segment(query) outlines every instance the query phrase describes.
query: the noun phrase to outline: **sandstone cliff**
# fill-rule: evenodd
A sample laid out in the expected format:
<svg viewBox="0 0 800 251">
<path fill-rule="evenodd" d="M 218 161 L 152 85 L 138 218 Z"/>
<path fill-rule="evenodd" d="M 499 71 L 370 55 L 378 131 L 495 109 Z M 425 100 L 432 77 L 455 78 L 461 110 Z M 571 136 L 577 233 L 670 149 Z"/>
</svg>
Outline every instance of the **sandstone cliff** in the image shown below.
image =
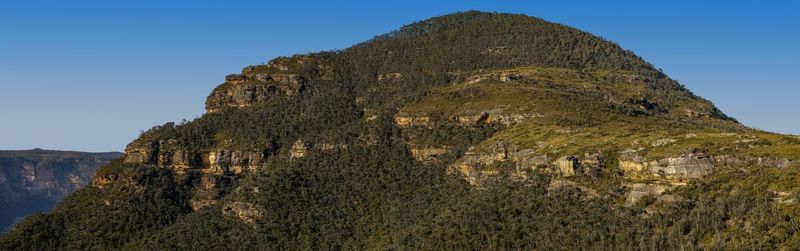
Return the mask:
<svg viewBox="0 0 800 251">
<path fill-rule="evenodd" d="M 5 231 L 13 222 L 26 215 L 38 211 L 46 211 L 65 196 L 87 185 L 92 179 L 96 170 L 113 159 L 120 157 L 121 153 L 91 153 L 56 151 L 36 149 L 25 151 L 0 151 L 0 217 L 0 231 Z"/>
</svg>

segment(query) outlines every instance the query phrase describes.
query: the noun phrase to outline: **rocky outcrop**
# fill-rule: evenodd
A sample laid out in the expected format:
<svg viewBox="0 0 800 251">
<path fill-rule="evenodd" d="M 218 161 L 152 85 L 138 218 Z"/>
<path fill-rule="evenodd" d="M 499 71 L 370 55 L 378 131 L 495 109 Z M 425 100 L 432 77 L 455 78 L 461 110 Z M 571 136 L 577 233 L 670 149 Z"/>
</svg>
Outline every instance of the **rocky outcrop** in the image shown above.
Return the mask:
<svg viewBox="0 0 800 251">
<path fill-rule="evenodd" d="M 431 164 L 436 163 L 438 157 L 444 154 L 448 153 L 452 150 L 452 146 L 436 146 L 414 145 L 409 145 L 409 149 L 412 155 L 416 160 L 427 164 Z"/>
<path fill-rule="evenodd" d="M 402 76 L 402 74 L 401 73 L 393 72 L 388 72 L 390 73 L 381 74 L 377 76 L 378 81 L 389 80 L 397 80 L 401 78 Z"/>
<path fill-rule="evenodd" d="M 624 155 L 619 160 L 619 167 L 624 172 L 626 177 L 635 180 L 666 180 L 672 182 L 682 183 L 692 179 L 702 178 L 713 170 L 714 166 L 714 161 L 710 158 L 700 154 L 688 153 L 684 155 L 657 160 L 649 161 L 642 157 L 634 155 Z"/>
<path fill-rule="evenodd" d="M 537 169 L 543 169 L 548 167 L 549 163 L 549 159 L 547 155 L 538 154 L 537 150 L 531 149 L 523 149 L 511 153 L 509 157 L 512 161 L 516 163 L 518 169 L 524 170 Z"/>
<path fill-rule="evenodd" d="M 402 128 L 415 126 L 430 127 L 433 125 L 430 117 L 426 115 L 412 115 L 405 113 L 398 113 L 394 118 L 396 125 Z"/>
<path fill-rule="evenodd" d="M 792 205 L 797 203 L 796 198 L 798 198 L 798 196 L 796 196 L 794 192 L 786 191 L 770 191 L 772 192 L 774 196 L 773 200 L 779 205 Z"/>
<path fill-rule="evenodd" d="M 247 80 L 247 76 L 243 74 L 230 74 L 225 77 L 225 81 L 226 83 L 237 84 L 245 82 Z"/>
<path fill-rule="evenodd" d="M 234 217 L 238 219 L 247 224 L 253 224 L 259 219 L 263 218 L 266 212 L 264 208 L 256 205 L 252 203 L 242 202 L 230 202 L 225 204 L 222 208 L 222 214 L 227 216 Z"/>
<path fill-rule="evenodd" d="M 487 174 L 494 175 L 500 173 L 496 171 L 488 172 L 482 171 L 484 167 L 490 166 L 501 161 L 508 161 L 514 164 L 514 170 L 509 170 L 511 175 L 518 176 L 522 175 L 528 170 L 536 170 L 544 173 L 548 173 L 564 177 L 569 177 L 579 175 L 590 175 L 604 167 L 604 161 L 602 153 L 596 152 L 586 153 L 582 156 L 562 156 L 552 161 L 547 155 L 539 153 L 536 149 L 521 149 L 517 146 L 509 145 L 503 142 L 496 142 L 490 146 L 479 150 L 474 147 L 469 148 L 461 158 L 456 161 L 449 167 L 448 172 L 464 176 L 470 183 L 479 184 L 481 179 Z"/>
<path fill-rule="evenodd" d="M 301 92 L 306 82 L 304 77 L 296 74 L 286 73 L 273 73 L 269 74 L 258 74 L 251 76 L 240 74 L 234 74 L 226 76 L 226 82 L 216 88 L 209 96 L 206 101 L 206 112 L 214 112 L 224 107 L 247 107 L 253 104 L 266 101 L 270 99 L 296 95 Z"/>
<path fill-rule="evenodd" d="M 503 73 L 493 73 L 489 74 L 477 75 L 469 77 L 466 81 L 467 84 L 471 84 L 480 82 L 488 80 L 493 80 L 501 82 L 505 82 L 523 80 L 524 76 L 518 74 L 502 72 Z"/>
<path fill-rule="evenodd" d="M 560 175 L 565 177 L 569 177 L 574 176 L 578 171 L 579 166 L 577 158 L 570 156 L 566 156 L 560 158 L 556 160 L 553 164 Z"/>
<path fill-rule="evenodd" d="M 341 151 L 345 151 L 349 149 L 349 145 L 348 144 L 340 143 L 336 144 L 332 143 L 322 143 L 317 145 L 319 149 L 323 152 L 332 152 L 337 150 Z"/>
<path fill-rule="evenodd" d="M 328 81 L 333 79 L 333 70 L 331 65 L 318 58 L 307 55 L 296 55 L 291 57 L 280 57 L 272 60 L 266 65 L 249 66 L 243 69 L 241 74 L 232 74 L 225 77 L 225 82 L 213 90 L 206 100 L 206 111 L 210 113 L 226 107 L 232 107 L 241 108 L 274 99 L 296 96 L 304 90 L 310 79 Z"/>
<path fill-rule="evenodd" d="M 499 173 L 494 171 L 485 172 L 484 167 L 490 166 L 496 162 L 507 160 L 509 156 L 507 146 L 504 142 L 497 142 L 487 149 L 478 151 L 475 147 L 469 148 L 460 159 L 451 164 L 448 169 L 448 174 L 458 174 L 462 176 L 471 184 L 476 186 L 480 184 L 482 178 L 487 175 L 492 176 Z"/>
<path fill-rule="evenodd" d="M 270 60 L 266 65 L 250 66 L 243 69 L 242 73 L 246 75 L 253 75 L 259 73 L 268 72 L 310 72 L 318 78 L 328 80 L 332 79 L 333 71 L 332 65 L 320 58 L 305 54 L 297 54 L 290 57 L 280 57 Z"/>
<path fill-rule="evenodd" d="M 707 117 L 705 118 L 711 117 L 711 114 L 709 112 L 701 111 L 697 111 L 690 109 L 686 109 L 685 113 L 687 117 Z"/>
<path fill-rule="evenodd" d="M 687 153 L 677 156 L 655 160 L 649 160 L 635 154 L 636 151 L 628 150 L 622 154 L 619 160 L 619 167 L 624 172 L 626 177 L 633 180 L 648 181 L 666 181 L 674 183 L 683 183 L 689 180 L 701 178 L 711 173 L 715 167 L 741 167 L 752 166 L 769 167 L 786 168 L 792 165 L 793 161 L 785 158 L 769 157 L 736 156 L 732 155 L 707 156 L 703 154 L 693 153 Z"/>
<path fill-rule="evenodd" d="M 459 124 L 463 126 L 474 126 L 482 124 L 502 124 L 507 126 L 525 121 L 532 118 L 537 118 L 542 117 L 542 115 L 536 114 L 529 114 L 525 113 L 523 114 L 505 113 L 501 111 L 485 111 L 481 113 L 476 115 L 460 115 L 455 117 Z"/>
<path fill-rule="evenodd" d="M 712 158 L 715 164 L 715 165 L 725 167 L 734 167 L 753 166 L 766 167 L 787 168 L 793 165 L 795 161 L 786 158 L 776 157 L 761 157 L 745 156 L 745 157 L 729 155 L 719 155 Z"/>
<path fill-rule="evenodd" d="M 178 172 L 188 172 L 193 171 L 205 173 L 224 174 L 236 174 L 254 171 L 261 168 L 266 168 L 267 159 L 275 152 L 276 148 L 274 145 L 268 146 L 261 150 L 245 151 L 236 151 L 221 149 L 217 150 L 199 151 L 184 148 L 180 143 L 174 140 L 162 140 L 158 141 L 151 141 L 143 143 L 135 142 L 131 144 L 126 148 L 124 162 L 131 164 L 142 164 L 155 165 L 172 169 Z"/>
<path fill-rule="evenodd" d="M 266 161 L 269 156 L 269 151 L 241 151 L 219 150 L 207 152 L 207 157 L 204 163 L 206 167 L 202 169 L 205 173 L 228 174 L 239 174 L 245 172 L 251 172 L 262 168 L 266 168 Z"/>
<path fill-rule="evenodd" d="M 291 159 L 292 158 L 300 158 L 304 157 L 307 153 L 309 149 L 309 147 L 303 140 L 299 139 L 292 145 L 290 152 Z"/>
<path fill-rule="evenodd" d="M 500 124 L 508 126 L 525 121 L 529 119 L 543 117 L 543 115 L 537 114 L 523 114 L 505 113 L 501 111 L 484 111 L 478 114 L 467 114 L 457 115 L 450 118 L 456 123 L 461 126 L 468 127 L 472 127 L 484 124 Z M 426 114 L 412 114 L 401 112 L 394 116 L 395 124 L 402 128 L 414 126 L 418 126 L 430 128 L 435 124 L 431 117 Z"/>
</svg>

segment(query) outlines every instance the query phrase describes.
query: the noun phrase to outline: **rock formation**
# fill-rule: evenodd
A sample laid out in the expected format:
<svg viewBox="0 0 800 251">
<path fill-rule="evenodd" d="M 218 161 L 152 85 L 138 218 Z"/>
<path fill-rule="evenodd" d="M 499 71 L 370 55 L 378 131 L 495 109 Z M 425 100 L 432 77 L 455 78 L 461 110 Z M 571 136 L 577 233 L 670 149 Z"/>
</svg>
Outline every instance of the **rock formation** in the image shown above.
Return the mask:
<svg viewBox="0 0 800 251">
<path fill-rule="evenodd" d="M 292 145 L 292 146 L 290 154 L 291 158 L 301 158 L 305 156 L 307 154 L 309 147 L 303 140 L 299 139 Z"/>
<path fill-rule="evenodd" d="M 413 157 L 418 161 L 425 163 L 435 163 L 438 157 L 451 151 L 452 147 L 450 146 L 435 146 L 413 145 L 409 145 L 409 149 Z"/>
<path fill-rule="evenodd" d="M 4 232 L 15 221 L 28 214 L 38 211 L 46 211 L 65 196 L 89 184 L 97 169 L 114 159 L 120 157 L 122 153 L 92 153 L 57 151 L 36 149 L 24 151 L 0 151 L 0 232 Z"/>
<path fill-rule="evenodd" d="M 200 151 L 187 149 L 173 140 L 160 140 L 162 141 L 135 142 L 128 145 L 125 152 L 124 162 L 130 164 L 144 164 L 155 165 L 172 169 L 179 172 L 197 172 L 221 174 L 235 174 L 252 171 L 266 167 L 266 162 L 270 155 L 274 154 L 276 148 L 274 145 L 270 145 L 261 150 L 244 151 L 219 149 L 220 150 Z"/>
<path fill-rule="evenodd" d="M 225 107 L 235 107 L 240 108 L 247 107 L 253 104 L 266 101 L 270 99 L 290 96 L 294 96 L 301 92 L 305 83 L 305 78 L 296 74 L 280 73 L 275 73 L 271 74 L 257 74 L 253 76 L 249 76 L 241 74 L 229 75 L 226 78 L 226 82 L 221 85 L 212 92 L 207 99 L 206 104 L 206 112 L 213 112 Z"/>
</svg>

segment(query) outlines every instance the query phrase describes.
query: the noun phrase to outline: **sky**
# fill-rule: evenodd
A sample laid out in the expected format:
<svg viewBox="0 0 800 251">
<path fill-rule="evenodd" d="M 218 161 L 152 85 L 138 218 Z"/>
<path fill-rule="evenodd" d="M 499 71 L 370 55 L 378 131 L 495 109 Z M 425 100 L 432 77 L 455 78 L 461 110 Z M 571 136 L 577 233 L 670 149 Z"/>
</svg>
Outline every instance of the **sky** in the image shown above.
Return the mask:
<svg viewBox="0 0 800 251">
<path fill-rule="evenodd" d="M 693 92 L 714 102 L 722 111 L 749 126 L 774 132 L 800 134 L 800 85 L 797 75 L 800 71 L 800 14 L 798 1 L 664 1 L 649 4 L 644 1 L 472 1 L 283 1 L 279 3 L 263 1 L 70 1 L 0 0 L 0 149 L 8 150 L 37 148 L 88 151 L 120 151 L 142 131 L 169 121 L 191 120 L 203 114 L 205 98 L 226 74 L 240 72 L 244 66 L 264 63 L 277 56 L 346 48 L 409 23 L 434 16 L 469 10 L 521 13 L 578 28 L 613 41 L 634 52 L 689 88 Z"/>
</svg>

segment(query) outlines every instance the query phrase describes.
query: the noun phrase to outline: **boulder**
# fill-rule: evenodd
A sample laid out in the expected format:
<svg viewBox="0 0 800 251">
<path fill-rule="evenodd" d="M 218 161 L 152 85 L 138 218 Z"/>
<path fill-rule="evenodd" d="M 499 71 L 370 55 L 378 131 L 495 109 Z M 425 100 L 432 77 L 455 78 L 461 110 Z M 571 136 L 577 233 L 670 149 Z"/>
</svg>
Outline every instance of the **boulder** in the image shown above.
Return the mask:
<svg viewBox="0 0 800 251">
<path fill-rule="evenodd" d="M 572 156 L 565 156 L 557 159 L 553 164 L 558 172 L 561 176 L 568 177 L 575 176 L 578 170 L 579 164 L 577 158 Z"/>
</svg>

